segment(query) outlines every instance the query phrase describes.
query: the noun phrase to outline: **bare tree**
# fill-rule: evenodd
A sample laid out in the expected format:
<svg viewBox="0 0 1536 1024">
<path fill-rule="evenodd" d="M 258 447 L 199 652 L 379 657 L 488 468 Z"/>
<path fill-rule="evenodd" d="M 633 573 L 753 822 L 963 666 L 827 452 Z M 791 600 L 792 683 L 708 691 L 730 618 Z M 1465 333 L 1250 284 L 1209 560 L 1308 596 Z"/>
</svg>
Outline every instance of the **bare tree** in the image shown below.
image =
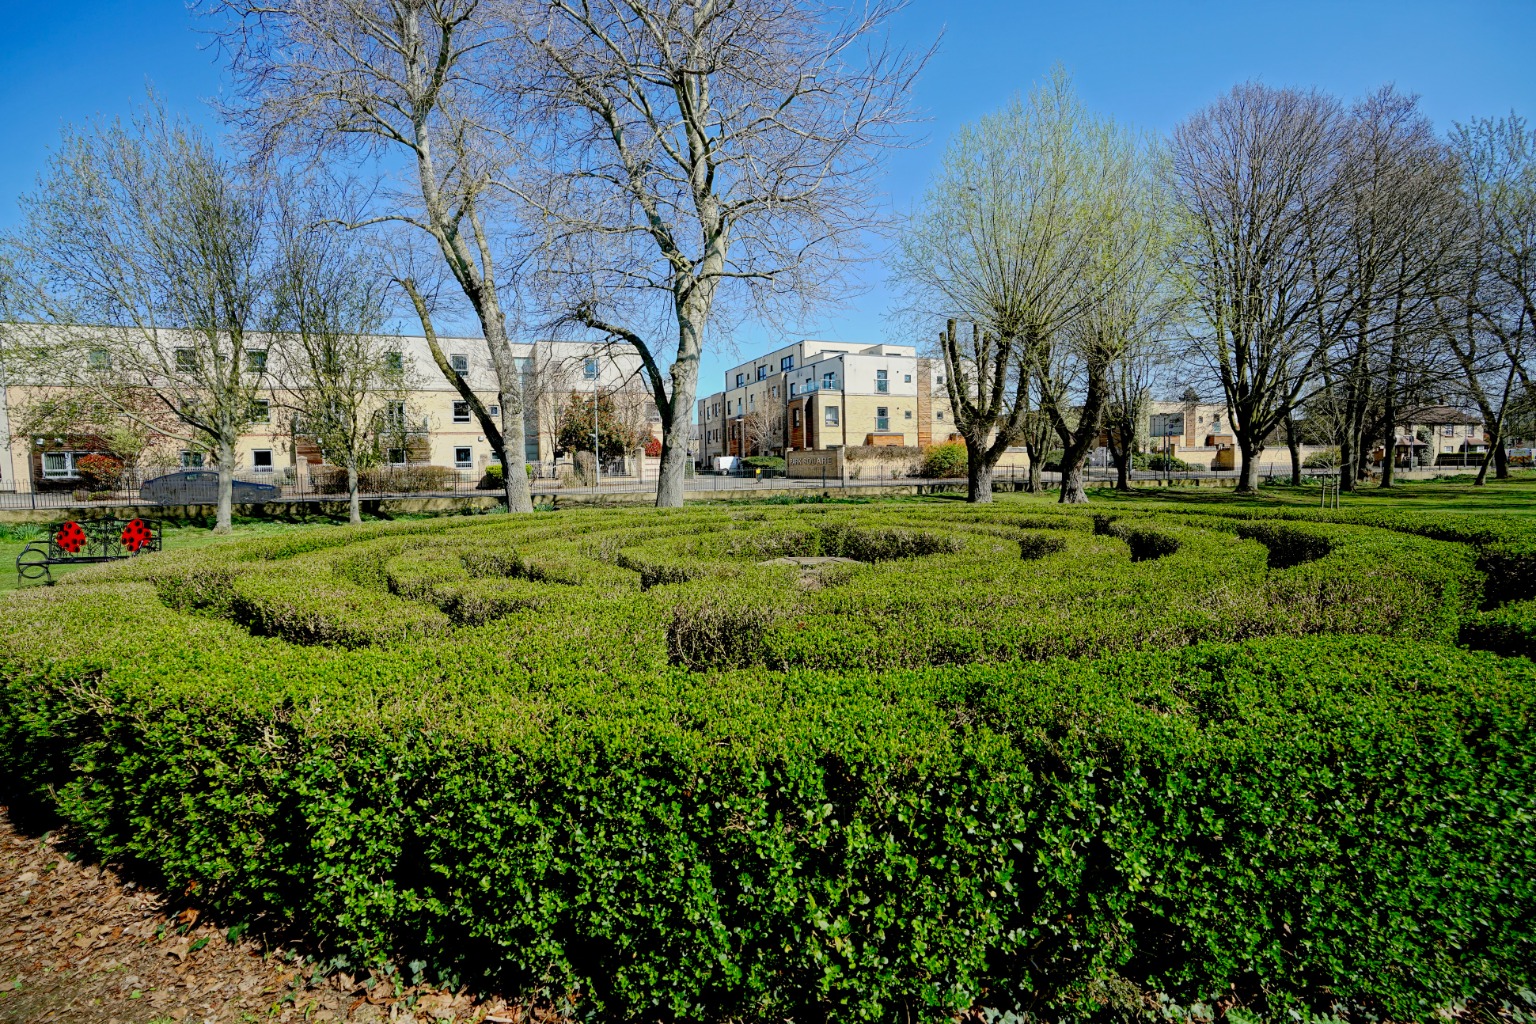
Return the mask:
<svg viewBox="0 0 1536 1024">
<path fill-rule="evenodd" d="M 360 524 L 359 472 L 380 462 L 383 449 L 394 441 L 400 418 L 389 413 L 405 401 L 407 369 L 394 341 L 379 334 L 387 316 L 386 277 L 378 273 L 359 236 L 336 226 L 337 195 L 322 186 L 289 180 L 279 195 L 275 220 L 277 253 L 271 331 L 275 349 L 268 361 L 274 391 L 290 416 L 293 436 L 316 444 L 325 460 L 346 470 L 350 521 Z"/>
<path fill-rule="evenodd" d="M 1267 439 L 1302 401 L 1329 340 L 1318 336 L 1338 328 L 1337 291 L 1342 269 L 1341 249 L 1330 233 L 1339 230 L 1340 178 L 1337 168 L 1344 148 L 1344 118 L 1337 102 L 1323 94 L 1244 84 L 1176 128 L 1171 141 L 1170 182 L 1186 226 L 1175 251 L 1200 315 L 1199 349 L 1222 387 L 1242 460 L 1238 492 L 1251 493 L 1257 488 L 1256 461 Z"/>
<path fill-rule="evenodd" d="M 1501 119 L 1481 119 L 1455 127 L 1451 141 L 1462 165 L 1462 185 L 1474 224 L 1475 254 L 1466 276 L 1459 320 L 1445 335 L 1462 371 L 1466 389 L 1484 415 L 1489 447 L 1476 481 L 1483 483 L 1491 462 L 1499 478 L 1508 476 L 1503 430 L 1511 400 L 1527 400 L 1532 394 L 1532 361 L 1536 359 L 1536 136 L 1523 119 L 1513 114 Z"/>
<path fill-rule="evenodd" d="M 945 383 L 956 426 L 968 450 L 968 501 L 991 501 L 993 468 L 1004 452 L 1024 435 L 1033 383 L 1040 380 L 1041 412 L 1048 401 L 1058 404 L 1056 415 L 1046 414 L 1058 431 L 1066 425 L 1068 384 L 1054 347 L 1067 331 L 1125 272 L 1129 254 L 1122 243 L 1131 179 L 1137 163 L 1134 143 L 1113 123 L 1091 116 L 1073 94 L 1067 77 L 1060 71 L 1026 98 L 961 129 L 949 146 L 943 166 L 904 233 L 894 273 L 906 293 L 909 316 L 950 316 L 939 345 L 945 361 Z M 969 346 L 956 328 L 956 318 L 972 324 Z M 1096 431 L 1102 393 L 1087 414 Z M 1062 499 L 1081 500 L 1081 488 Z"/>
<path fill-rule="evenodd" d="M 270 254 L 266 236 L 267 180 L 222 160 L 196 128 L 170 116 L 154 101 L 129 122 L 98 123 L 87 129 L 67 129 L 38 191 L 22 200 L 24 224 L 6 243 L 10 264 L 26 272 L 13 293 L 12 318 L 35 322 L 32 344 L 46 348 L 44 372 L 50 381 L 75 389 L 123 417 L 215 456 L 219 472 L 216 533 L 230 532 L 236 440 L 251 420 L 254 402 L 265 387 L 266 342 L 255 335 L 263 319 Z"/>
<path fill-rule="evenodd" d="M 657 505 L 681 505 L 700 361 L 709 328 L 734 308 L 749 307 L 766 316 L 806 307 L 836 292 L 846 264 L 859 254 L 875 208 L 878 159 L 908 119 L 907 87 L 923 61 L 877 41 L 901 0 L 877 0 L 850 10 L 827 3 L 749 4 L 694 0 L 658 5 L 638 0 L 554 1 L 505 7 L 521 49 L 514 83 L 529 106 L 518 145 L 527 156 L 508 185 L 538 215 L 540 265 L 556 319 L 628 343 L 639 353 L 664 428 Z"/>
<path fill-rule="evenodd" d="M 1461 217 L 1456 165 L 1413 98 L 1385 87 L 1359 101 L 1350 112 L 1345 147 L 1339 170 L 1343 199 L 1338 210 L 1342 229 L 1337 236 L 1344 264 L 1333 315 L 1339 321 L 1325 373 L 1338 417 L 1342 488 L 1350 490 L 1366 469 L 1376 439 L 1383 438 L 1387 449 L 1382 468 L 1382 486 L 1391 486 L 1397 416 L 1404 403 L 1445 382 L 1444 364 L 1432 357 L 1436 300 L 1449 285 L 1451 273 L 1465 251 L 1465 218 Z"/>
<path fill-rule="evenodd" d="M 783 410 L 750 410 L 743 417 L 741 423 L 743 450 L 751 454 L 768 455 L 784 444 L 784 421 Z"/>
<path fill-rule="evenodd" d="M 498 388 L 499 417 L 492 415 L 442 354 L 421 290 L 412 278 L 402 279 L 439 367 L 469 405 L 504 466 L 505 495 L 510 511 L 532 511 L 525 461 L 522 374 L 508 339 L 508 275 L 519 254 L 505 250 L 509 234 L 499 181 L 513 157 L 508 141 L 518 119 L 502 99 L 502 85 L 514 67 L 497 5 L 483 0 L 276 0 L 204 0 L 203 10 L 222 19 L 219 35 L 229 51 L 245 102 L 230 113 L 252 141 L 317 158 L 352 158 L 399 162 L 410 188 L 379 190 L 374 215 L 351 222 L 353 226 L 394 225 L 426 235 L 476 316 L 487 344 Z"/>
</svg>

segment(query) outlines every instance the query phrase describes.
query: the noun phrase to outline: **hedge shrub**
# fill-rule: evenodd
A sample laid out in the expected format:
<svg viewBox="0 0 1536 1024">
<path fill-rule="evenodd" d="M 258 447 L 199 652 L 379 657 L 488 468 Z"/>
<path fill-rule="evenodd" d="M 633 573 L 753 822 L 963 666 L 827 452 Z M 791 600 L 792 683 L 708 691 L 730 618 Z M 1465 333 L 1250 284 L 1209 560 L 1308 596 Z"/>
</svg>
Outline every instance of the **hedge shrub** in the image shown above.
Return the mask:
<svg viewBox="0 0 1536 1024">
<path fill-rule="evenodd" d="M 1506 655 L 1529 652 L 1531 605 L 1503 599 L 1523 586 L 1534 544 L 1509 522 L 1412 516 L 1154 514 L 1131 506 L 1094 518 L 1078 510 L 933 505 L 603 510 L 316 530 L 88 569 L 12 599 L 0 649 L 0 772 L 9 787 L 50 802 L 96 855 L 137 861 L 230 919 L 305 930 L 328 954 L 355 965 L 421 960 L 439 977 L 563 1000 L 586 1019 L 1053 1019 L 1131 1016 L 1176 1003 L 1394 1020 L 1423 1019 L 1464 1005 L 1521 1007 L 1536 978 L 1536 664 Z M 856 558 L 856 563 L 775 564 L 805 555 Z"/>
</svg>

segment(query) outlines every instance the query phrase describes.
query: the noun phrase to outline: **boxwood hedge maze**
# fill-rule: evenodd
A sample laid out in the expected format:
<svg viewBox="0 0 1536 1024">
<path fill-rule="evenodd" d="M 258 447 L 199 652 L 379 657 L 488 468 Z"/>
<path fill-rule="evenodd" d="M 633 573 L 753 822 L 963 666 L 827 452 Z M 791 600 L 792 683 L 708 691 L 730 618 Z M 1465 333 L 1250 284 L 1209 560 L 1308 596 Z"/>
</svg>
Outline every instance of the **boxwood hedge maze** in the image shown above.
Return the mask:
<svg viewBox="0 0 1536 1024">
<path fill-rule="evenodd" d="M 417 963 L 431 976 L 538 997 L 576 1017 L 607 1020 L 1046 1020 L 1310 1013 L 1402 1021 L 1462 1010 L 1529 1020 L 1536 987 L 1536 705 L 1536 541 L 1514 521 L 1433 515 L 1052 510 L 911 503 L 563 512 L 307 531 L 89 570 L 9 600 L 0 660 L 0 767 L 11 786 L 51 805 L 95 855 L 135 863 L 230 920 L 303 936 L 335 964 Z"/>
</svg>

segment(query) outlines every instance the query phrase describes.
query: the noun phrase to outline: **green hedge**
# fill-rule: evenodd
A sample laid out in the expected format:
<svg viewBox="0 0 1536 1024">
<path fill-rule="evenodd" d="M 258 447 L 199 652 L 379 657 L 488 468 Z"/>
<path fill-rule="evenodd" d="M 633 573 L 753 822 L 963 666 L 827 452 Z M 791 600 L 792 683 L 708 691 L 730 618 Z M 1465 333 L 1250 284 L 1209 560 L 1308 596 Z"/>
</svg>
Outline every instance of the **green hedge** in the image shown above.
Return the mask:
<svg viewBox="0 0 1536 1024">
<path fill-rule="evenodd" d="M 407 954 L 464 977 L 489 977 L 515 989 L 578 993 L 579 1009 L 606 1017 L 941 1019 L 970 1008 L 1065 1012 L 1127 987 L 1188 1001 L 1230 995 L 1268 1010 L 1339 1003 L 1410 1020 L 1458 1000 L 1508 998 L 1530 982 L 1536 923 L 1536 683 L 1530 663 L 1382 640 L 1323 638 L 1140 654 L 1100 663 L 983 667 L 876 676 L 572 677 L 558 683 L 479 673 L 426 698 L 408 682 L 465 662 L 397 648 L 390 659 L 339 653 L 300 665 L 216 620 L 197 620 L 109 651 L 75 651 L 45 668 L 8 663 L 0 758 L 12 779 L 50 797 L 101 855 L 149 861 L 175 892 L 191 886 L 226 914 L 303 927 L 357 962 Z"/>
<path fill-rule="evenodd" d="M 558 999 L 593 1019 L 921 1019 L 1126 1016 L 1164 1000 L 1409 1020 L 1470 1000 L 1489 1008 L 1536 988 L 1536 665 L 1452 644 L 1528 653 L 1531 605 L 1503 599 L 1524 585 L 1533 543 L 1507 521 L 1329 515 L 1230 516 L 937 504 L 603 510 L 316 530 L 103 566 L 11 598 L 0 646 L 0 772 L 9 787 L 50 802 L 97 855 L 135 861 L 231 919 L 305 931 L 320 948 L 352 965 L 421 960 L 438 976 Z M 804 569 L 775 560 L 806 554 L 859 559 Z"/>
</svg>

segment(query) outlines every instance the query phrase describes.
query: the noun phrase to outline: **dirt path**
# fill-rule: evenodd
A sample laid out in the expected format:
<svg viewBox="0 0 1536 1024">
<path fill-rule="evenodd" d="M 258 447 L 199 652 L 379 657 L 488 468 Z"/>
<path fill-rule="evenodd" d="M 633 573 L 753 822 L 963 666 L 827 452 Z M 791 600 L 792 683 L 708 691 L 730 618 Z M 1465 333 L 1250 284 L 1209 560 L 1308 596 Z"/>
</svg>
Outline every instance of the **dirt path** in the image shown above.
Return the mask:
<svg viewBox="0 0 1536 1024">
<path fill-rule="evenodd" d="M 55 835 L 29 836 L 14 825 L 8 809 L 0 805 L 0 1023 L 139 1024 L 317 1021 L 444 1021 L 490 1024 L 541 1020 L 546 1013 L 529 1014 L 500 1000 L 486 1001 L 424 988 L 401 988 L 387 977 L 313 976 L 313 968 L 287 951 L 267 949 L 247 937 L 229 941 L 227 931 L 198 920 L 196 911 L 168 905 L 161 895 L 138 887 L 109 868 L 78 863 Z"/>
</svg>

